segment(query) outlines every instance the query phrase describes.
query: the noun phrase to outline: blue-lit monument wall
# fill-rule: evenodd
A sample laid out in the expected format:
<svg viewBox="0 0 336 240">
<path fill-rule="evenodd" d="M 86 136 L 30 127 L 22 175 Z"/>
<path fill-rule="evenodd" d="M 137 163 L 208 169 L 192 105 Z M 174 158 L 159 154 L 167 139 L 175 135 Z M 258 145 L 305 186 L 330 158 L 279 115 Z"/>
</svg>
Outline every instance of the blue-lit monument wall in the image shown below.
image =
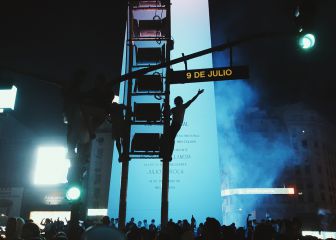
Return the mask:
<svg viewBox="0 0 336 240">
<path fill-rule="evenodd" d="M 176 96 L 180 96 L 186 101 L 193 97 L 199 89 L 206 89 L 187 110 L 185 114 L 184 123 L 176 139 L 175 148 L 170 166 L 169 201 L 169 218 L 177 219 L 190 219 L 193 214 L 198 222 L 204 221 L 207 216 L 214 217 L 221 221 L 222 217 L 221 204 L 220 172 L 219 167 L 214 88 L 213 82 L 203 83 L 171 85 L 171 107 L 174 107 L 173 101 Z M 188 54 L 211 47 L 208 0 L 171 0 L 172 6 L 171 10 L 172 24 L 171 28 L 174 41 L 174 49 L 171 53 L 171 60 L 180 57 L 182 53 Z M 162 166 L 160 160 L 135 159 L 130 161 L 128 190 L 127 195 L 127 221 L 132 217 L 139 220 L 155 218 L 159 223 L 161 206 L 161 188 Z M 118 217 L 121 166 L 116 155 L 113 160 L 109 198 L 108 212 L 110 217 Z M 188 61 L 188 69 L 212 68 L 212 58 L 210 54 L 202 57 Z M 173 70 L 184 70 L 184 64 L 173 65 Z"/>
</svg>

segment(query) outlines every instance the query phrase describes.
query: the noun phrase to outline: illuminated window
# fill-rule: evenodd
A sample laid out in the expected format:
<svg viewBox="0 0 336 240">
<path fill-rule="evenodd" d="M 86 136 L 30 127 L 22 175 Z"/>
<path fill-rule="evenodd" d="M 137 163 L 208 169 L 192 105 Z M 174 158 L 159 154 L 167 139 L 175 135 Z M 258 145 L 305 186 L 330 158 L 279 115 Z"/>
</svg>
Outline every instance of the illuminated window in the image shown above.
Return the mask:
<svg viewBox="0 0 336 240">
<path fill-rule="evenodd" d="M 0 89 L 0 109 L 3 109 L 8 108 L 14 110 L 16 96 L 17 92 L 17 88 L 14 86 L 13 85 L 11 89 Z"/>
<path fill-rule="evenodd" d="M 37 158 L 34 176 L 34 183 L 40 185 L 47 185 L 58 184 L 67 182 L 67 173 L 70 166 L 70 161 L 66 157 L 67 150 L 63 147 L 57 147 L 45 146 L 43 147 L 39 147 L 37 151 Z"/>
<path fill-rule="evenodd" d="M 107 214 L 107 209 L 88 209 L 87 215 L 90 216 L 106 216 Z"/>
<path fill-rule="evenodd" d="M 54 219 L 58 219 L 66 224 L 69 219 L 70 221 L 70 211 L 32 211 L 31 213 L 30 211 L 29 219 L 32 219 L 42 230 L 44 227 L 44 226 L 40 224 L 43 219 L 49 218 Z"/>
<path fill-rule="evenodd" d="M 316 231 L 302 231 L 302 236 L 313 236 L 318 238 L 319 239 L 335 239 L 336 237 L 336 232 L 330 232 L 318 231 L 320 232 Z"/>
</svg>

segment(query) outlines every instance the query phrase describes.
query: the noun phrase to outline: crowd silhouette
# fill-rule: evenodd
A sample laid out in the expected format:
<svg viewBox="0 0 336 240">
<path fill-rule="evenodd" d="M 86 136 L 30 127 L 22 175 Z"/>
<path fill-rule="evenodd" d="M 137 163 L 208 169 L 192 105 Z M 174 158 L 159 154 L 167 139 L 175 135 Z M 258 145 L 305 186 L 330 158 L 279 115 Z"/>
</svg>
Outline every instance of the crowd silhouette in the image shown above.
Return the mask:
<svg viewBox="0 0 336 240">
<path fill-rule="evenodd" d="M 190 222 L 186 219 L 174 222 L 171 218 L 165 227 L 156 224 L 153 218 L 148 225 L 147 219 L 140 220 L 136 222 L 134 218 L 131 218 L 123 230 L 118 230 L 118 219 L 105 216 L 96 222 L 87 220 L 78 223 L 75 237 L 69 238 L 69 221 L 64 222 L 58 219 L 54 220 L 47 218 L 40 223 L 43 227 L 42 229 L 35 223 L 31 220 L 25 220 L 22 218 L 8 218 L 5 230 L 2 230 L 0 239 L 17 240 L 70 240 L 74 239 L 97 240 L 169 240 L 296 240 L 301 239 L 303 240 L 318 239 L 317 237 L 309 236 L 302 236 L 302 225 L 300 220 L 296 218 L 290 219 L 252 221 L 247 218 L 246 226 L 242 227 L 236 227 L 234 223 L 227 225 L 221 225 L 217 219 L 208 217 L 204 223 L 197 224 L 195 219 L 192 215 Z"/>
</svg>

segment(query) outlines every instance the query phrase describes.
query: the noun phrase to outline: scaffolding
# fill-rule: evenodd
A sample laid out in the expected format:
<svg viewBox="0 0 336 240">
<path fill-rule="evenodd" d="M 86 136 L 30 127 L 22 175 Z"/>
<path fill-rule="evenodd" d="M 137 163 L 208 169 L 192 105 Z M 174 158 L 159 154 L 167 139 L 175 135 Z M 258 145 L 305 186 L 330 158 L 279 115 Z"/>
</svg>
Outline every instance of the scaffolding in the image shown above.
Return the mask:
<svg viewBox="0 0 336 240">
<path fill-rule="evenodd" d="M 167 223 L 168 217 L 168 193 L 169 165 L 170 157 L 160 155 L 161 149 L 160 144 L 163 134 L 166 133 L 170 123 L 169 90 L 169 73 L 170 66 L 168 65 L 163 67 L 141 75 L 136 75 L 124 82 L 123 103 L 126 107 L 125 122 L 126 120 L 126 127 L 123 145 L 123 155 L 120 159 L 122 166 L 119 211 L 119 227 L 124 228 L 125 226 L 129 161 L 133 160 L 137 161 L 143 159 L 161 160 L 163 169 L 162 174 L 162 192 L 161 225 L 163 226 Z M 128 3 L 128 9 L 126 43 L 126 74 L 130 74 L 141 69 L 148 68 L 155 65 L 164 63 L 170 60 L 170 51 L 173 47 L 171 38 L 170 21 L 170 1 L 162 0 L 130 0 Z"/>
</svg>

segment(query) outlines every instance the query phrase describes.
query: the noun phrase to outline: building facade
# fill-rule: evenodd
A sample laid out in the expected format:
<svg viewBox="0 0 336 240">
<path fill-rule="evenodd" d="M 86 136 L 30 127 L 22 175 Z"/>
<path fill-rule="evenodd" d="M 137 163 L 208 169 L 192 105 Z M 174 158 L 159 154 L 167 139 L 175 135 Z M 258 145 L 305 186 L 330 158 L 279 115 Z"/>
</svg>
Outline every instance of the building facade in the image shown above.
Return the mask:
<svg viewBox="0 0 336 240">
<path fill-rule="evenodd" d="M 300 161 L 291 170 L 292 175 L 288 175 L 288 180 L 295 184 L 297 190 L 299 205 L 299 210 L 302 216 L 309 220 L 310 225 L 316 224 L 316 219 L 321 228 L 325 230 L 330 228 L 331 223 L 335 221 L 336 207 L 335 209 L 336 197 L 336 144 L 335 140 L 336 132 L 336 128 L 318 113 L 301 103 L 283 107 L 280 111 L 282 119 L 287 126 L 290 142 L 297 157 Z"/>
<path fill-rule="evenodd" d="M 285 106 L 265 112 L 258 109 L 252 109 L 236 120 L 236 129 L 243 143 L 253 145 L 256 138 L 266 140 L 262 143 L 273 150 L 271 151 L 263 150 L 265 154 L 263 164 L 257 164 L 256 168 L 266 170 L 261 174 L 267 178 L 259 177 L 260 182 L 256 181 L 252 187 L 265 187 L 265 181 L 271 179 L 266 187 L 279 188 L 294 188 L 294 194 L 285 195 L 281 194 L 267 195 L 263 194 L 257 195 L 239 195 L 223 197 L 223 217 L 232 220 L 237 219 L 237 214 L 242 219 L 246 218 L 248 213 L 252 213 L 252 217 L 258 220 L 269 218 L 278 219 L 298 217 L 303 221 L 303 225 L 306 230 L 335 230 L 335 198 L 335 183 L 336 179 L 335 172 L 336 159 L 335 144 L 335 127 L 317 112 L 303 104 L 299 103 Z M 280 157 L 276 162 L 271 164 L 275 167 L 266 169 L 267 161 L 271 161 L 272 155 L 278 149 L 284 149 L 291 154 Z M 230 172 L 222 170 L 222 189 L 230 189 Z M 281 143 L 275 140 L 276 136 L 281 136 Z M 245 211 L 246 202 L 250 202 L 249 208 Z M 280 162 L 285 156 L 290 158 L 286 161 Z M 247 156 L 240 161 L 250 161 Z M 251 187 L 249 182 L 241 187 Z"/>
</svg>

